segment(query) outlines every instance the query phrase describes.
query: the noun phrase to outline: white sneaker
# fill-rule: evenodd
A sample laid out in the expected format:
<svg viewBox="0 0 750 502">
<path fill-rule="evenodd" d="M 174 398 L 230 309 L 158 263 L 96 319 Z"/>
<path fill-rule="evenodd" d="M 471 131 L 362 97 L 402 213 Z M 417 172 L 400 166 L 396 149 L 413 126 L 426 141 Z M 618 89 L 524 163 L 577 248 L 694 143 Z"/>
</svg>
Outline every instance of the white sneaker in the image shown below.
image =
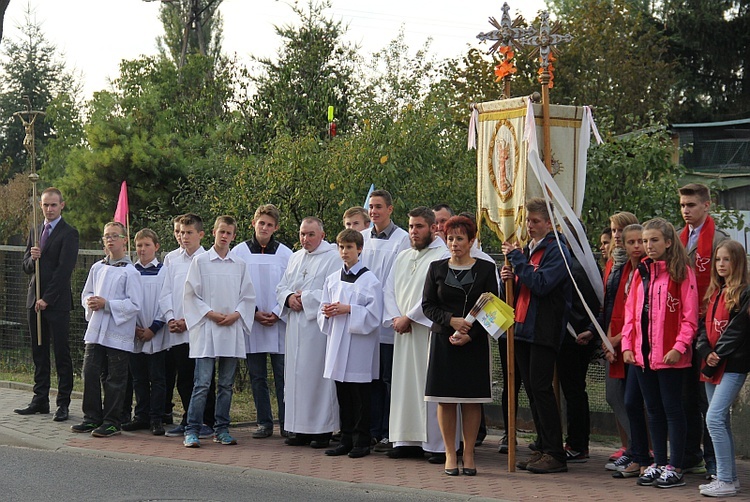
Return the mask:
<svg viewBox="0 0 750 502">
<path fill-rule="evenodd" d="M 718 480 L 716 476 L 717 475 L 711 475 L 712 482 L 708 483 L 699 485 L 699 490 L 703 490 L 715 484 Z M 734 487 L 736 492 L 738 493 L 741 491 L 741 487 L 739 479 L 734 479 L 732 483 Z"/>
<path fill-rule="evenodd" d="M 736 490 L 733 483 L 729 483 L 716 479 L 705 488 L 700 490 L 700 494 L 704 496 L 713 497 L 730 497 L 736 495 Z"/>
</svg>

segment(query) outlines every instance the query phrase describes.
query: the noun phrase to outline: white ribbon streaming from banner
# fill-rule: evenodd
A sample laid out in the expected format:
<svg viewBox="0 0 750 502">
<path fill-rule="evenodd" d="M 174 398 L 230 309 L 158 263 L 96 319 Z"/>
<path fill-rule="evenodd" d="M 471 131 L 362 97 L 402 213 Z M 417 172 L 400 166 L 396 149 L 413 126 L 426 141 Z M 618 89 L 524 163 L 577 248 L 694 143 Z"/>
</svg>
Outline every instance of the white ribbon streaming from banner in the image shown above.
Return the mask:
<svg viewBox="0 0 750 502">
<path fill-rule="evenodd" d="M 536 133 L 536 125 L 532 100 L 528 99 L 526 122 L 524 137 L 528 146 L 528 161 L 536 178 L 540 183 L 549 214 L 554 216 L 567 239 L 576 258 L 582 265 L 592 286 L 596 293 L 600 303 L 603 303 L 603 282 L 590 247 L 586 239 L 586 235 L 576 214 L 570 206 L 554 180 L 542 162 L 539 154 Z M 565 264 L 575 290 L 579 297 L 592 323 L 607 349 L 614 353 L 614 348 L 599 324 L 595 316 L 588 306 L 574 278 L 568 262 L 562 252 L 562 245 L 558 233 L 554 232 L 558 247 L 561 251 Z M 569 226 L 557 212 L 553 213 L 551 206 L 550 193 L 557 206 L 568 219 L 578 236 L 581 236 L 582 246 L 575 237 Z M 590 133 L 590 126 L 586 125 L 588 132 L 582 124 L 582 136 L 588 137 Z M 594 123 L 589 116 L 588 124 Z M 583 138 L 579 142 L 579 148 L 583 143 Z M 584 121 L 588 115 L 584 112 Z"/>
<path fill-rule="evenodd" d="M 477 147 L 477 134 L 478 124 L 479 112 L 476 106 L 472 105 L 472 111 L 470 116 L 469 125 L 467 145 L 467 150 L 476 149 Z"/>
</svg>

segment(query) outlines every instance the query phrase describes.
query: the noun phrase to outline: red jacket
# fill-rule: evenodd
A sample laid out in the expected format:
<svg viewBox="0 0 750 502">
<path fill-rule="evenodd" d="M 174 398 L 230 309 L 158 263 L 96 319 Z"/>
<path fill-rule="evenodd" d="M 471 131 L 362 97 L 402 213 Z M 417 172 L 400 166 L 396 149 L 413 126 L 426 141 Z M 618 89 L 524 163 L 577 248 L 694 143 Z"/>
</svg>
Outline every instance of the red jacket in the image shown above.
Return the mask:
<svg viewBox="0 0 750 502">
<path fill-rule="evenodd" d="M 664 333 L 665 315 L 667 308 L 667 292 L 669 284 L 669 275 L 664 261 L 654 261 L 647 259 L 640 264 L 639 271 L 646 267 L 650 280 L 648 295 L 648 338 L 650 346 L 649 367 L 654 370 L 691 367 L 692 343 L 697 331 L 699 307 L 695 274 L 689 267 L 686 279 L 680 284 L 681 310 L 680 328 L 678 333 Z M 644 285 L 640 275 L 635 275 L 626 304 L 623 329 L 622 346 L 623 352 L 629 350 L 633 352 L 637 366 L 644 367 L 642 344 L 643 336 Z M 683 355 L 675 365 L 668 365 L 663 363 L 664 356 L 670 349 L 675 349 Z"/>
</svg>

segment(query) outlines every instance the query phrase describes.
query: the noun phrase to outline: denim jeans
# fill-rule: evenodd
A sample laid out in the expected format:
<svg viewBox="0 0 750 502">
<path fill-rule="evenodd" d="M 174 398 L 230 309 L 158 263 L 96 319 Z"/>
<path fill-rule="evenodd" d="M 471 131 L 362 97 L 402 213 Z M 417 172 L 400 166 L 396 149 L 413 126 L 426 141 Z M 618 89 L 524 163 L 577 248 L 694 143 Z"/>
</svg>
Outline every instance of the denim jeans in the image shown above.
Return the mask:
<svg viewBox="0 0 750 502">
<path fill-rule="evenodd" d="M 251 384 L 257 415 L 257 425 L 273 429 L 273 416 L 271 408 L 270 396 L 267 378 L 267 355 L 270 356 L 277 402 L 277 407 L 280 429 L 283 430 L 284 422 L 284 354 L 249 353 L 246 358 L 246 362 Z"/>
<path fill-rule="evenodd" d="M 198 434 L 201 427 L 209 388 L 212 378 L 215 362 L 218 362 L 218 381 L 216 395 L 214 430 L 217 435 L 228 430 L 230 421 L 229 417 L 232 397 L 232 390 L 238 358 L 220 357 L 216 358 L 199 358 L 195 359 L 194 383 L 188 411 L 188 423 L 185 434 L 191 433 Z"/>
<path fill-rule="evenodd" d="M 747 375 L 740 373 L 725 373 L 717 386 L 706 382 L 705 386 L 709 404 L 706 420 L 707 426 L 713 443 L 717 466 L 717 478 L 722 481 L 730 483 L 737 478 L 734 443 L 731 428 L 730 408 L 745 382 Z"/>
<path fill-rule="evenodd" d="M 683 408 L 682 397 L 683 380 L 686 376 L 686 369 L 666 369 L 654 370 L 637 368 L 635 372 L 646 406 L 648 418 L 648 424 L 653 446 L 655 463 L 659 466 L 670 465 L 677 469 L 682 469 L 685 446 L 687 423 Z M 670 455 L 667 461 L 667 439 L 669 439 Z"/>
<path fill-rule="evenodd" d="M 153 354 L 139 353 L 130 355 L 130 366 L 133 382 L 133 387 L 136 397 L 135 420 L 147 422 L 152 421 L 162 421 L 164 413 L 164 407 L 166 391 L 165 368 L 165 362 L 166 350 Z"/>
<path fill-rule="evenodd" d="M 127 378 L 130 353 L 122 350 L 107 347 L 94 343 L 86 343 L 85 347 L 84 360 L 82 369 L 84 389 L 82 407 L 84 415 L 84 422 L 91 423 L 114 425 L 119 429 L 121 422 L 121 414 Z M 104 388 L 104 398 L 102 402 L 102 383 Z M 106 378 L 102 381 L 102 377 L 106 368 Z"/>
</svg>

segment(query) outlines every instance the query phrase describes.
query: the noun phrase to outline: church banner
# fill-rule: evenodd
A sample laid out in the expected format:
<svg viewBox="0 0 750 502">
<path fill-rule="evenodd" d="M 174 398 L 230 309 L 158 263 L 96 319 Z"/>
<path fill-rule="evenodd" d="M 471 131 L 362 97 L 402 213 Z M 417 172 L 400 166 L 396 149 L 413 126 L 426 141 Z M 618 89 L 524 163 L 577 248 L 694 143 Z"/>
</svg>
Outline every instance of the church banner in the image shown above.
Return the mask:
<svg viewBox="0 0 750 502">
<path fill-rule="evenodd" d="M 503 240 L 518 238 L 523 242 L 527 241 L 524 205 L 529 198 L 543 196 L 541 186 L 528 167 L 528 149 L 524 142 L 528 98 L 523 97 L 477 104 L 476 109 L 477 154 L 479 223 L 483 221 Z M 580 216 L 582 196 L 576 190 L 584 190 L 580 180 L 585 178 L 585 163 L 578 160 L 581 154 L 579 146 L 582 132 L 581 124 L 584 114 L 584 107 L 550 105 L 552 176 L 570 205 Z M 543 151 L 542 106 L 537 104 L 534 109 L 539 151 Z"/>
</svg>

